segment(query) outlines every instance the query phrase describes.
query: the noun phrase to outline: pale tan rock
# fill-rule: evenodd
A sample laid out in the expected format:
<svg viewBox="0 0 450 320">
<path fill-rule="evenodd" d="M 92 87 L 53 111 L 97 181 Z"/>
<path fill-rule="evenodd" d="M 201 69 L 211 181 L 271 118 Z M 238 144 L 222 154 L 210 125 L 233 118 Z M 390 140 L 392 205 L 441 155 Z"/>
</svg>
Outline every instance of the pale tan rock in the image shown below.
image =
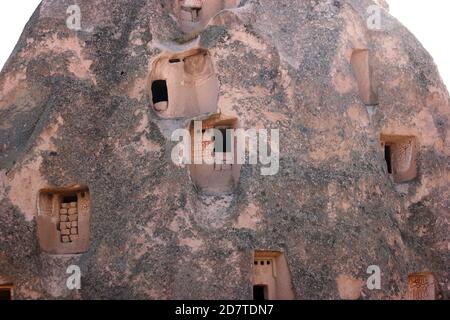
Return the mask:
<svg viewBox="0 0 450 320">
<path fill-rule="evenodd" d="M 337 279 L 337 285 L 340 298 L 346 300 L 356 300 L 360 298 L 362 289 L 364 282 L 363 280 L 353 278 L 353 277 L 345 275 L 340 275 Z"/>
</svg>

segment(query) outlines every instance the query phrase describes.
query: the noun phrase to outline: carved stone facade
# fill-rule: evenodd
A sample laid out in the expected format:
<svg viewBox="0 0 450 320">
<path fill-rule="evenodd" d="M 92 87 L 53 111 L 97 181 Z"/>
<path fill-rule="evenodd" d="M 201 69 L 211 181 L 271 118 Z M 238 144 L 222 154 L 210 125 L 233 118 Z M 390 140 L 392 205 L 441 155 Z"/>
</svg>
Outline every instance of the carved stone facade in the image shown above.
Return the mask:
<svg viewBox="0 0 450 320">
<path fill-rule="evenodd" d="M 191 123 L 190 129 L 192 141 L 192 163 L 188 166 L 192 181 L 201 193 L 213 195 L 216 194 L 229 194 L 234 191 L 239 181 L 241 165 L 237 163 L 237 156 L 236 139 L 232 131 L 238 127 L 238 118 L 217 114 L 201 122 L 202 126 L 203 132 L 195 132 L 194 122 Z M 218 150 L 219 146 L 215 140 L 214 133 L 211 129 L 218 130 L 221 134 L 223 140 L 220 146 L 223 150 Z M 203 140 L 200 144 L 194 139 L 201 136 Z M 214 162 L 210 164 L 204 161 L 207 157 Z M 230 159 L 233 161 L 226 161 Z"/>
<path fill-rule="evenodd" d="M 253 284 L 254 300 L 291 300 L 295 298 L 295 295 L 292 288 L 292 283 L 290 271 L 285 257 L 282 252 L 274 251 L 255 251 L 254 255 L 253 276 Z"/>
<path fill-rule="evenodd" d="M 76 254 L 88 251 L 90 240 L 90 210 L 91 203 L 89 191 L 86 187 L 70 187 L 68 188 L 53 188 L 43 189 L 39 192 L 38 201 L 38 218 L 37 216 L 39 242 L 43 251 L 53 254 Z"/>
<path fill-rule="evenodd" d="M 436 282 L 434 277 L 432 273 L 427 272 L 412 274 L 408 276 L 408 300 L 436 300 Z"/>
<path fill-rule="evenodd" d="M 449 222 L 450 109 L 448 92 L 433 61 L 415 37 L 385 10 L 381 10 L 382 30 L 370 30 L 367 24 L 367 9 L 382 0 L 322 0 L 162 1 L 77 0 L 82 12 L 82 31 L 67 29 L 67 1 L 42 0 L 0 75 L 0 275 L 8 276 L 14 299 L 226 299 L 246 300 L 253 299 L 396 299 L 408 297 L 408 274 L 429 269 L 439 293 L 435 298 L 450 299 L 448 262 Z M 237 142 L 226 130 L 279 130 L 279 169 L 276 175 L 263 175 L 264 163 L 183 164 L 172 160 L 175 132 L 193 133 L 195 120 L 202 123 L 201 135 L 214 128 L 225 135 L 225 145 L 205 137 L 195 149 L 204 155 L 235 155 Z M 410 295 L 416 298 L 431 297 L 431 277 L 411 276 Z M 81 266 L 83 279 L 81 291 L 66 289 L 67 268 L 71 265 Z M 375 263 L 381 271 L 381 289 L 369 290 L 366 270 Z M 267 154 L 277 148 L 267 144 Z"/>
<path fill-rule="evenodd" d="M 177 118 L 198 116 L 204 113 L 212 113 L 217 111 L 218 91 L 219 89 L 218 80 L 214 70 L 214 66 L 211 57 L 207 51 L 202 49 L 197 49 L 177 54 L 167 54 L 163 55 L 156 60 L 153 65 L 150 76 L 152 97 L 154 107 L 160 117 L 165 118 Z"/>
<path fill-rule="evenodd" d="M 410 181 L 416 178 L 418 173 L 417 169 L 418 147 L 416 138 L 411 136 L 389 135 L 381 135 L 381 144 L 384 154 L 387 167 L 387 171 L 393 178 L 396 183 L 402 183 Z"/>
</svg>

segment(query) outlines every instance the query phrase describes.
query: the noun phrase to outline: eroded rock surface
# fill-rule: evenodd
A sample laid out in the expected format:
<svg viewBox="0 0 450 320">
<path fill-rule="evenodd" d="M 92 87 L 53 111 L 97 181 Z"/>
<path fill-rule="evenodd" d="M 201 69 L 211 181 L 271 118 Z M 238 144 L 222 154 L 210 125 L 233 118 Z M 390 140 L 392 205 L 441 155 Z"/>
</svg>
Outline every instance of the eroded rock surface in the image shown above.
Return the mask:
<svg viewBox="0 0 450 320">
<path fill-rule="evenodd" d="M 367 8 L 376 2 L 365 0 L 250 0 L 224 6 L 209 21 L 201 21 L 201 28 L 190 33 L 177 21 L 175 0 L 78 0 L 81 11 L 81 31 L 67 28 L 67 9 L 74 2 L 66 0 L 44 0 L 34 13 L 0 77 L 0 277 L 14 283 L 14 299 L 58 298 L 189 299 L 251 299 L 253 255 L 256 250 L 282 251 L 289 268 L 293 295 L 298 299 L 407 299 L 408 275 L 429 271 L 434 274 L 438 297 L 449 299 L 448 281 L 450 170 L 449 96 L 432 59 L 416 39 L 387 12 L 385 1 L 377 1 L 382 7 L 380 29 L 374 30 L 367 26 Z M 153 106 L 151 85 L 152 65 L 162 57 L 184 57 L 183 53 L 196 49 L 207 50 L 219 83 L 217 100 L 210 99 L 216 112 L 238 119 L 240 128 L 280 128 L 280 172 L 275 176 L 261 176 L 260 165 L 243 165 L 234 194 L 202 196 L 192 182 L 188 168 L 173 164 L 171 134 L 176 128 L 190 128 L 191 117 L 163 118 Z M 87 186 L 90 196 L 90 246 L 84 254 L 54 255 L 41 250 L 38 234 L 38 198 L 41 190 L 77 186 Z M 81 291 L 70 291 L 65 287 L 68 265 L 79 265 L 83 274 Z M 382 271 L 381 290 L 369 290 L 366 285 L 368 267 L 377 264 Z M 393 145 L 393 174 L 388 173 L 386 144 Z M 414 149 L 394 144 L 414 137 Z M 408 177 L 400 183 L 392 176 Z"/>
</svg>

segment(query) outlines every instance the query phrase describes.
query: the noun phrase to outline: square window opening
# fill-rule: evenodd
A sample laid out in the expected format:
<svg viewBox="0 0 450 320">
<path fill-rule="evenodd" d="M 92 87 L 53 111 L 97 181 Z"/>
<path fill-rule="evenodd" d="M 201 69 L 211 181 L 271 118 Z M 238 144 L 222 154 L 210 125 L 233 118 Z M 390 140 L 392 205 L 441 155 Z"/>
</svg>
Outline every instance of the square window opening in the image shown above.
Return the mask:
<svg viewBox="0 0 450 320">
<path fill-rule="evenodd" d="M 153 104 L 159 103 L 162 102 L 168 102 L 168 93 L 167 84 L 166 80 L 157 80 L 152 83 L 152 90 Z"/>
<path fill-rule="evenodd" d="M 0 301 L 7 301 L 12 300 L 12 288 L 10 287 L 0 287 Z"/>
</svg>

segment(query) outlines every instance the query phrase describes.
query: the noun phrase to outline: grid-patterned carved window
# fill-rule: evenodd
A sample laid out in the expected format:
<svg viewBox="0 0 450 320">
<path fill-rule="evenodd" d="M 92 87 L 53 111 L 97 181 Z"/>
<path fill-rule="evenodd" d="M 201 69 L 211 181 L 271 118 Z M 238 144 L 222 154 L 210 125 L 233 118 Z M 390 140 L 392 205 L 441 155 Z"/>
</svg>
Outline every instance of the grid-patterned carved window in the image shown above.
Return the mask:
<svg viewBox="0 0 450 320">
<path fill-rule="evenodd" d="M 412 274 L 408 276 L 408 299 L 413 300 L 436 300 L 436 286 L 435 279 L 432 273 L 427 272 Z"/>
<path fill-rule="evenodd" d="M 75 241 L 79 239 L 78 230 L 78 199 L 77 194 L 63 196 L 60 204 L 59 215 L 59 229 L 61 236 L 61 243 L 67 243 Z"/>
<path fill-rule="evenodd" d="M 41 190 L 38 196 L 38 234 L 40 245 L 43 251 L 55 254 L 75 254 L 84 252 L 88 250 L 90 233 L 90 210 L 91 204 L 89 190 L 83 187 L 71 187 L 67 188 L 51 188 Z"/>
<path fill-rule="evenodd" d="M 189 167 L 192 180 L 199 191 L 203 193 L 214 195 L 219 194 L 227 194 L 232 193 L 237 185 L 239 179 L 241 166 L 237 163 L 236 148 L 236 140 L 233 129 L 237 128 L 238 122 L 237 118 L 227 116 L 220 114 L 216 114 L 200 122 L 203 131 L 200 131 L 199 121 L 193 121 L 190 128 L 192 140 L 192 163 Z M 202 138 L 197 138 L 200 133 Z"/>
</svg>

